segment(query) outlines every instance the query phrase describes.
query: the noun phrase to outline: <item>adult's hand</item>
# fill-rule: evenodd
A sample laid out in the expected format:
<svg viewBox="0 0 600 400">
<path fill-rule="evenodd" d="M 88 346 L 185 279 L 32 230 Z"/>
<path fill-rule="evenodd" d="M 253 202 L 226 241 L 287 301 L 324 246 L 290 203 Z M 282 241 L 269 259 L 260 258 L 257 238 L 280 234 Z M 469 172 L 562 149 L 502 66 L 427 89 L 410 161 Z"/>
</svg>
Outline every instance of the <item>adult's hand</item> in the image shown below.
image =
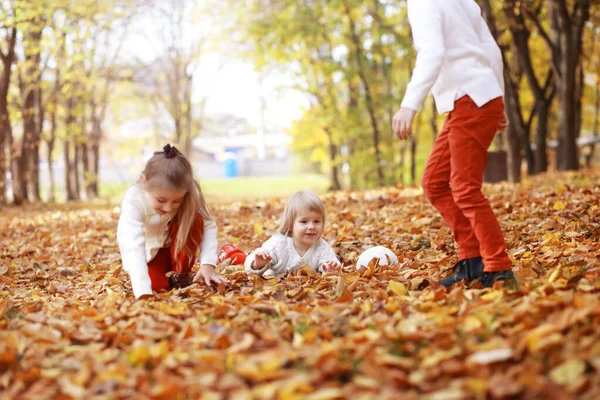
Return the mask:
<svg viewBox="0 0 600 400">
<path fill-rule="evenodd" d="M 416 111 L 405 107 L 401 107 L 398 112 L 394 115 L 393 120 L 393 131 L 397 138 L 401 140 L 407 140 L 412 133 L 412 125 L 414 118 L 416 114 Z"/>
</svg>

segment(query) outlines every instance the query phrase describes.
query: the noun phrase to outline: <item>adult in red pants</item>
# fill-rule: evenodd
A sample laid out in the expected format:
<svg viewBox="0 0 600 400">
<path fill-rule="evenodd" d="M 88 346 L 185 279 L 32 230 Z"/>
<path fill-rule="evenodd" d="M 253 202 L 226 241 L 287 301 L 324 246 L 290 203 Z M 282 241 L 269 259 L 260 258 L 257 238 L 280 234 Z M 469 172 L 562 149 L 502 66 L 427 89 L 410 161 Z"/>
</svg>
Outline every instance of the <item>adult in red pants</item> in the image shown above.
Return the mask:
<svg viewBox="0 0 600 400">
<path fill-rule="evenodd" d="M 487 200 L 481 191 L 484 170 L 487 163 L 487 150 L 497 132 L 507 126 L 503 100 L 504 89 L 502 55 L 486 24 L 476 3 L 471 0 L 407 0 L 408 16 L 417 53 L 416 64 L 400 108 L 393 120 L 393 131 L 400 140 L 407 139 L 411 133 L 413 119 L 427 93 L 431 90 L 440 114 L 449 113 L 442 130 L 436 140 L 425 170 L 422 183 L 425 194 L 451 228 L 457 243 L 459 260 L 452 274 L 440 282 L 448 288 L 464 279 L 469 284 L 477 279 L 486 288 L 498 281 L 515 282 L 500 226 Z"/>
</svg>

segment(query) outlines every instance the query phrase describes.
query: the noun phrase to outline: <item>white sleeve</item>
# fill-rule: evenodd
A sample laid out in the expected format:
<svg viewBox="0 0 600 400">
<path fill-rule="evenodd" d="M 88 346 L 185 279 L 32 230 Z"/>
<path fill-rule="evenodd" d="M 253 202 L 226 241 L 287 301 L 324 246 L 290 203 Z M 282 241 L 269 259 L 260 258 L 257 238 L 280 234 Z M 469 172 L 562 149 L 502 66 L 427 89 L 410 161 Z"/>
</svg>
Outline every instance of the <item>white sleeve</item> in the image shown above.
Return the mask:
<svg viewBox="0 0 600 400">
<path fill-rule="evenodd" d="M 484 18 L 480 16 L 480 24 L 479 35 L 483 49 L 489 61 L 490 65 L 503 92 L 504 92 L 504 87 L 503 62 L 502 53 L 496 41 L 492 35 Z"/>
<path fill-rule="evenodd" d="M 213 266 L 217 266 L 217 249 L 218 245 L 217 236 L 217 225 L 215 221 L 211 220 L 204 220 L 204 231 L 202 237 L 200 252 L 200 264 L 208 264 Z"/>
<path fill-rule="evenodd" d="M 152 287 L 146 260 L 145 239 L 142 208 L 141 204 L 136 204 L 135 200 L 126 194 L 121 207 L 121 213 L 118 224 L 117 233 L 117 239 L 120 250 L 123 266 L 130 276 L 133 292 L 136 299 L 145 294 L 152 294 Z"/>
<path fill-rule="evenodd" d="M 281 240 L 277 234 L 272 236 L 265 242 L 259 248 L 248 255 L 244 263 L 246 273 L 249 275 L 262 275 L 273 265 L 277 264 L 279 256 L 278 251 Z M 261 269 L 254 269 L 253 266 L 255 259 L 255 254 L 257 250 L 267 250 L 273 259 L 268 263 Z"/>
<path fill-rule="evenodd" d="M 437 79 L 442 67 L 445 54 L 445 44 L 443 36 L 443 19 L 435 0 L 408 0 L 408 16 L 413 36 L 414 46 L 417 51 L 416 63 L 412 73 L 411 79 L 407 87 L 401 106 L 418 112 L 424 99 L 428 94 Z"/>
<path fill-rule="evenodd" d="M 332 247 L 329 243 L 322 239 L 321 238 L 320 255 L 318 262 L 317 271 L 322 273 L 322 266 L 324 262 L 331 261 L 335 261 L 340 262 Z"/>
</svg>

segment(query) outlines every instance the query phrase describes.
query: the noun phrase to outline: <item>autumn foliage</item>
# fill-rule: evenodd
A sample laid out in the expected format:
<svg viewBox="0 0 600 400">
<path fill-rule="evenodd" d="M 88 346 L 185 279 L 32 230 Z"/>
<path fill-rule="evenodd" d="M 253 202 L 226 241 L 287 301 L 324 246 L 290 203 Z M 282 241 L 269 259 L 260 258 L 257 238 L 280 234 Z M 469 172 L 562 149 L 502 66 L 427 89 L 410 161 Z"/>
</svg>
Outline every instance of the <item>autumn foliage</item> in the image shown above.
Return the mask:
<svg viewBox="0 0 600 400">
<path fill-rule="evenodd" d="M 323 196 L 329 214 L 324 238 L 331 241 L 345 265 L 341 273 L 321 275 L 307 268 L 278 281 L 246 276 L 240 267 L 221 265 L 221 271 L 232 281 L 232 288 L 208 288 L 203 284 L 135 301 L 120 262 L 115 237 L 119 208 L 78 206 L 14 208 L 3 209 L 0 219 L 0 398 L 13 399 L 125 398 L 292 399 L 407 399 L 600 398 L 600 175 L 598 171 L 573 174 L 546 174 L 517 186 L 505 184 L 484 187 L 500 220 L 520 284 L 520 291 L 458 287 L 447 293 L 437 282 L 457 260 L 450 231 L 417 189 L 386 189 L 363 192 L 339 192 Z M 212 206 L 220 225 L 220 243 L 230 242 L 249 251 L 266 239 L 274 230 L 285 199 Z M 375 244 L 389 246 L 398 256 L 400 265 L 355 269 L 354 264 L 361 250 Z"/>
</svg>

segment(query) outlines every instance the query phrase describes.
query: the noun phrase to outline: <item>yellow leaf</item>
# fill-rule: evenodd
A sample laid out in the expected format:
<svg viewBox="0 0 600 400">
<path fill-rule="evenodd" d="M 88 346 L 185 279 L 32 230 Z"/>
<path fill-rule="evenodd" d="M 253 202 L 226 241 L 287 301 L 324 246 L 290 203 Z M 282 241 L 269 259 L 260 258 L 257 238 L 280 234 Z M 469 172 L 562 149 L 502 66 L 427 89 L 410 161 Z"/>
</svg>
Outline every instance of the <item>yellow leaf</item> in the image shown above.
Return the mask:
<svg viewBox="0 0 600 400">
<path fill-rule="evenodd" d="M 364 301 L 361 305 L 361 310 L 365 313 L 369 313 L 373 308 L 373 304 L 369 301 Z"/>
<path fill-rule="evenodd" d="M 389 298 L 387 304 L 384 306 L 387 312 L 393 313 L 398 309 L 399 305 L 397 301 L 398 300 L 392 300 L 392 298 Z"/>
<path fill-rule="evenodd" d="M 389 284 L 390 290 L 399 296 L 404 296 L 408 293 L 406 286 L 403 284 L 399 282 L 394 281 L 390 281 Z"/>
<path fill-rule="evenodd" d="M 306 399 L 313 400 L 325 400 L 336 399 L 344 397 L 344 393 L 342 389 L 336 388 L 324 388 L 326 389 L 321 389 L 317 391 L 306 397 Z"/>
<path fill-rule="evenodd" d="M 165 303 L 160 302 L 156 302 L 154 305 L 155 308 L 170 315 L 182 315 L 186 314 L 187 309 L 187 305 L 183 303 L 179 303 L 176 308 L 169 305 Z"/>
<path fill-rule="evenodd" d="M 558 201 L 554 203 L 553 209 L 557 211 L 563 210 L 567 207 L 566 206 L 562 201 Z"/>
<path fill-rule="evenodd" d="M 214 295 L 209 297 L 209 299 L 214 303 L 219 305 L 223 305 L 225 303 L 225 299 L 223 296 L 219 295 Z"/>
<path fill-rule="evenodd" d="M 557 344 L 561 343 L 563 339 L 561 334 L 557 333 L 557 328 L 550 324 L 542 324 L 528 333 L 525 338 L 525 342 L 529 351 L 534 352 L 541 350 L 551 345 Z"/>
<path fill-rule="evenodd" d="M 550 372 L 550 376 L 553 381 L 558 384 L 563 385 L 569 385 L 577 382 L 581 378 L 585 371 L 586 367 L 584 361 L 576 359 L 571 359 L 564 362 L 555 368 Z"/>
<path fill-rule="evenodd" d="M 481 299 L 489 301 L 497 301 L 502 300 L 504 292 L 499 290 L 494 290 L 496 291 L 493 291 L 481 296 Z"/>
<path fill-rule="evenodd" d="M 562 270 L 562 266 L 559 266 L 555 268 L 555 269 L 551 274 L 549 278 L 549 282 L 552 283 L 553 283 L 561 276 Z"/>
<path fill-rule="evenodd" d="M 150 358 L 150 353 L 145 345 L 135 347 L 129 352 L 128 359 L 130 363 L 135 366 L 144 367 L 147 363 Z"/>
<path fill-rule="evenodd" d="M 170 351 L 168 342 L 163 340 L 157 344 L 153 345 L 150 352 L 151 352 L 152 357 L 155 358 L 162 360 L 163 359 L 168 355 Z"/>
<path fill-rule="evenodd" d="M 466 317 L 463 323 L 463 329 L 468 332 L 472 332 L 481 328 L 482 328 L 483 324 L 478 318 L 472 315 Z"/>
<path fill-rule="evenodd" d="M 254 234 L 260 236 L 262 236 L 264 232 L 264 229 L 262 225 L 258 223 L 255 223 L 254 226 Z"/>
</svg>

